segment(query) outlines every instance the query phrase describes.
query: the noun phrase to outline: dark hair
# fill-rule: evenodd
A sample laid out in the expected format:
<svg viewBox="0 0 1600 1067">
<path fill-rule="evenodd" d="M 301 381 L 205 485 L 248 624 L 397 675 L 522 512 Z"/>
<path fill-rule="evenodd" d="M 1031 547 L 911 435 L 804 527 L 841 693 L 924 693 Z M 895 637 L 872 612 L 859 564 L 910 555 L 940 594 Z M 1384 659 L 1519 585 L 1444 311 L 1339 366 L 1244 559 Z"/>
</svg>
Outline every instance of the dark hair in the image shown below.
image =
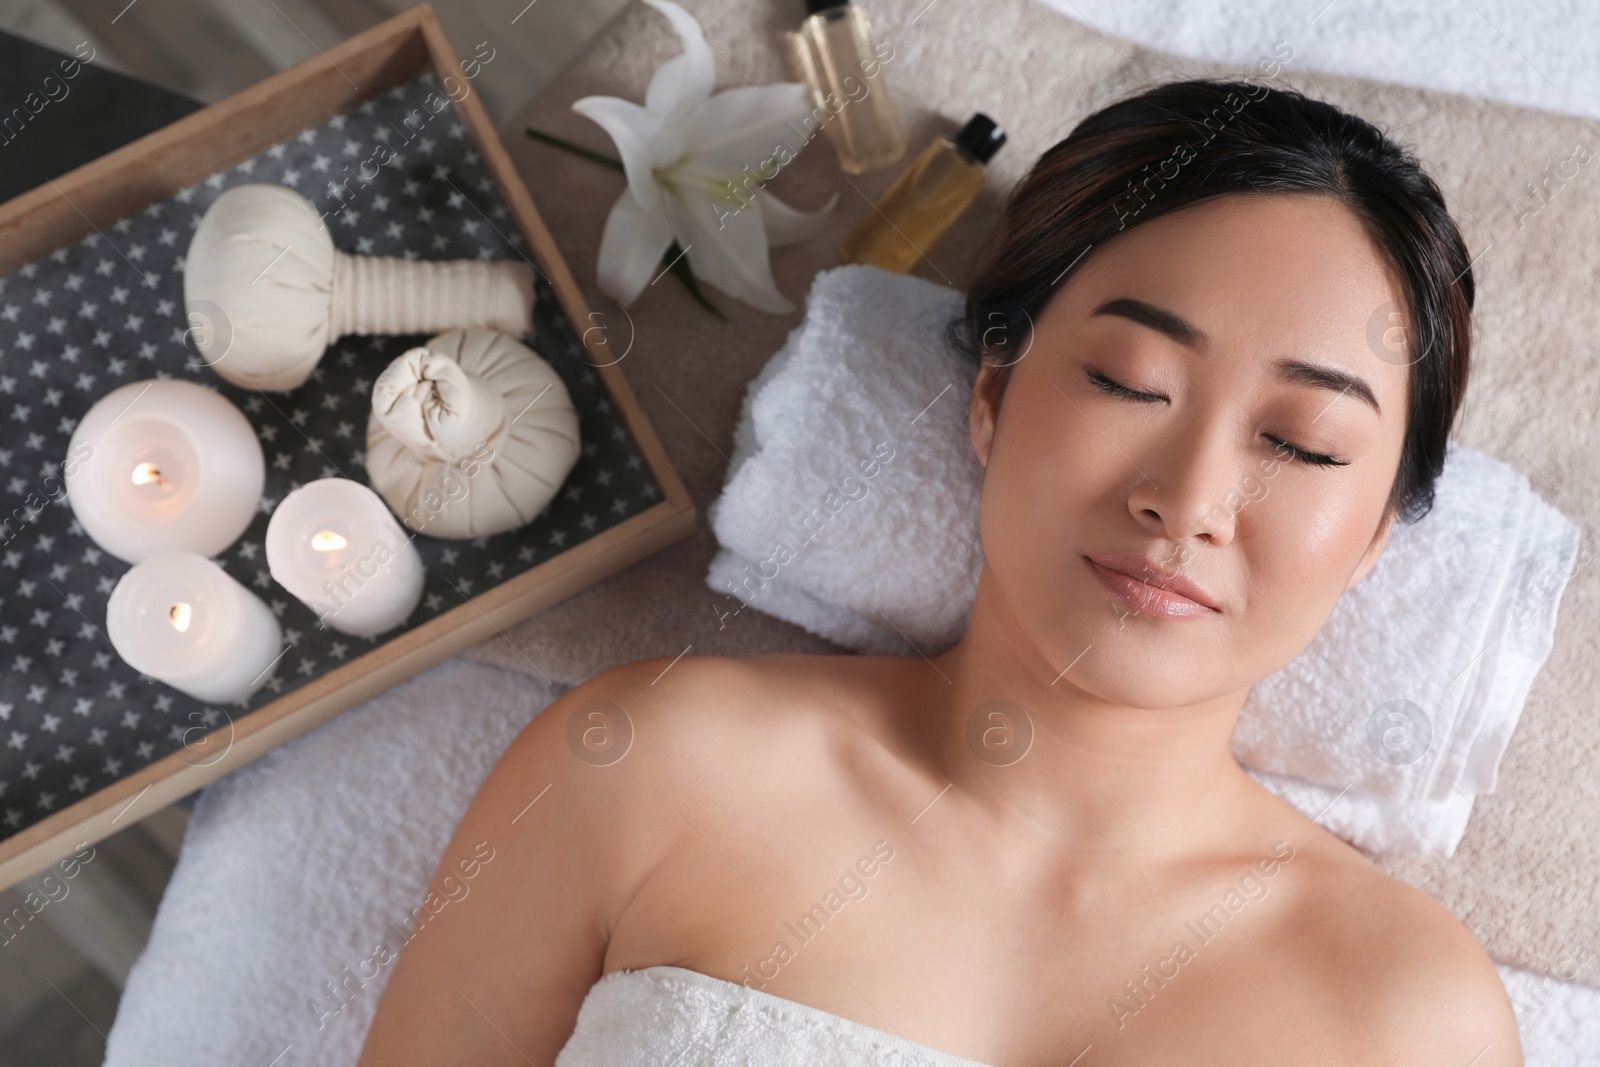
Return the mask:
<svg viewBox="0 0 1600 1067">
<path fill-rule="evenodd" d="M 1062 279 L 1083 261 L 1086 251 L 1139 224 L 1197 202 L 1232 193 L 1308 193 L 1332 197 L 1354 212 L 1397 274 L 1406 292 L 1404 357 L 1412 362 L 1405 440 L 1387 507 L 1408 523 L 1427 515 L 1468 377 L 1474 283 L 1466 247 L 1437 187 L 1412 154 L 1365 120 L 1295 91 L 1251 82 L 1200 79 L 1160 84 L 1091 114 L 1041 156 L 1014 191 L 978 257 L 961 314 L 946 329 L 951 345 L 980 363 L 992 363 L 991 398 L 998 405 L 1008 376 L 1010 341 L 1026 338 Z M 1376 336 L 1382 337 L 1390 321 L 1375 308 Z"/>
</svg>

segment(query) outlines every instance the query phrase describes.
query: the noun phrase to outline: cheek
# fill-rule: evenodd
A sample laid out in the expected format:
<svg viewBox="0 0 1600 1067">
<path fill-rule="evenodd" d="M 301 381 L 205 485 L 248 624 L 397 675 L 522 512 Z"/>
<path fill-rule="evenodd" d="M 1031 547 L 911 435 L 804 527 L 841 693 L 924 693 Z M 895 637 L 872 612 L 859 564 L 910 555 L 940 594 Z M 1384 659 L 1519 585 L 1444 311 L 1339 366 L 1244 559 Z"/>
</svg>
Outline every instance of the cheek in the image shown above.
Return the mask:
<svg viewBox="0 0 1600 1067">
<path fill-rule="evenodd" d="M 1269 484 L 1266 497 L 1245 507 L 1235 534 L 1241 564 L 1250 580 L 1242 586 L 1249 599 L 1245 612 L 1251 632 L 1271 644 L 1299 651 L 1328 618 L 1373 535 L 1383 503 L 1374 499 L 1354 472 L 1317 471 L 1285 466 Z"/>
<path fill-rule="evenodd" d="M 996 561 L 997 574 L 1015 572 L 1024 580 L 1037 582 L 1040 570 L 1059 565 L 1054 561 L 1073 540 L 1073 531 L 1088 508 L 1097 482 L 1107 470 L 1107 460 L 1097 454 L 1097 444 L 1105 444 L 1048 382 L 1013 380 L 1002 405 L 1003 416 L 993 439 L 984 476 L 981 521 L 985 557 Z"/>
<path fill-rule="evenodd" d="M 1125 494 L 1136 476 L 1129 462 L 1087 417 L 1043 379 L 1012 381 L 984 474 L 980 520 L 985 567 L 1009 614 L 1057 671 L 1093 641 L 1098 651 L 1108 648 L 1103 639 L 1126 626 L 1114 609 L 1121 603 L 1107 597 L 1080 558 L 1080 552 L 1106 540 L 1107 515 L 1114 516 L 1118 494 Z"/>
</svg>

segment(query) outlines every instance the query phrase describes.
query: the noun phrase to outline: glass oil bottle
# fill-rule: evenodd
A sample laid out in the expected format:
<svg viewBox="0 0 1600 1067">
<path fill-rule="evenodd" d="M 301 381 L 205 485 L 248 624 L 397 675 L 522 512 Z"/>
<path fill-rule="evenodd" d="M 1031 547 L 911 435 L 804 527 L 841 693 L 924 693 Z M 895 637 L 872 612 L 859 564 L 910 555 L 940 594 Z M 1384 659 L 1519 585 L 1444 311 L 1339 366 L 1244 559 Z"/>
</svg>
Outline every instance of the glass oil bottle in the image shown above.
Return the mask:
<svg viewBox="0 0 1600 1067">
<path fill-rule="evenodd" d="M 838 250 L 843 261 L 875 265 L 887 271 L 906 273 L 914 266 L 936 239 L 965 211 L 987 180 L 986 164 L 1005 141 L 1005 131 L 986 115 L 975 113 L 953 138 L 939 136 L 911 163 L 842 241 Z"/>
<path fill-rule="evenodd" d="M 812 93 L 815 109 L 806 122 L 809 133 L 821 124 L 833 142 L 843 171 L 854 176 L 889 165 L 904 157 L 907 147 L 904 125 L 890 95 L 883 64 L 893 57 L 893 47 L 885 43 L 874 44 L 870 20 L 864 9 L 846 0 L 806 0 L 807 14 L 797 33 L 789 34 L 795 64 Z"/>
</svg>

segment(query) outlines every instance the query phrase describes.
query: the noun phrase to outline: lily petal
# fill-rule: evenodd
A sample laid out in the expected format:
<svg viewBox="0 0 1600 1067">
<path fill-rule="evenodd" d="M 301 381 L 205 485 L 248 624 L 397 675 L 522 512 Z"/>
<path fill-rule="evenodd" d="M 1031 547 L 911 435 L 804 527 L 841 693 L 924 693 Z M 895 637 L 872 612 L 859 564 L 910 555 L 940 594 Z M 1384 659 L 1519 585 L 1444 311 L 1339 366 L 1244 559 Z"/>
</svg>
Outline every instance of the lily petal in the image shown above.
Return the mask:
<svg viewBox="0 0 1600 1067">
<path fill-rule="evenodd" d="M 656 154 L 665 129 L 662 118 L 630 101 L 612 96 L 588 96 L 575 101 L 571 106 L 573 111 L 591 119 L 611 137 L 617 148 L 627 177 L 630 192 L 642 209 L 660 212 L 660 191 L 653 172 L 658 163 Z"/>
<path fill-rule="evenodd" d="M 762 163 L 773 156 L 780 142 L 788 147 L 787 155 L 792 159 L 816 131 L 807 129 L 802 120 L 811 114 L 807 89 L 799 83 L 779 83 L 763 86 L 726 89 L 709 98 L 683 121 L 684 166 L 705 175 L 723 178 L 737 175 L 747 165 L 754 174 Z"/>
<path fill-rule="evenodd" d="M 768 259 L 768 243 L 760 210 L 738 210 L 697 183 L 681 183 L 669 180 L 662 185 L 663 203 L 668 220 L 684 246 L 693 273 L 736 298 L 769 312 L 782 313 L 794 311 L 796 306 L 777 290 Z"/>
<path fill-rule="evenodd" d="M 658 271 L 661 258 L 675 236 L 664 211 L 643 209 L 630 193 L 624 192 L 618 199 L 609 213 L 603 230 L 598 258 L 597 279 L 600 287 L 622 306 L 630 305 Z M 663 206 L 668 198 L 663 196 L 660 200 Z"/>
<path fill-rule="evenodd" d="M 800 241 L 814 235 L 827 218 L 836 204 L 840 194 L 836 191 L 821 208 L 811 212 L 800 211 L 783 202 L 767 191 L 761 190 L 754 193 L 752 198 L 762 215 L 768 242 L 771 247 L 780 247 Z"/>
<path fill-rule="evenodd" d="M 684 52 L 661 65 L 655 72 L 647 89 L 645 107 L 654 113 L 673 120 L 710 97 L 715 81 L 715 62 L 711 48 L 697 20 L 673 0 L 644 0 L 648 4 L 668 18 L 684 45 Z"/>
</svg>

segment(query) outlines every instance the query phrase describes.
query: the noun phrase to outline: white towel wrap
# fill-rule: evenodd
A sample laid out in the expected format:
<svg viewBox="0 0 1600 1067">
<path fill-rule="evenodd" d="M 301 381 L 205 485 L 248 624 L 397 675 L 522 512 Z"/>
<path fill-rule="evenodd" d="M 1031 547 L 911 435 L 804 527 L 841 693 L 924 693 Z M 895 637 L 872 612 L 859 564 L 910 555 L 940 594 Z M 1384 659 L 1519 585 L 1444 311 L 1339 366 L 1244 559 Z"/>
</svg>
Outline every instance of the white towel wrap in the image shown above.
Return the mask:
<svg viewBox="0 0 1600 1067">
<path fill-rule="evenodd" d="M 909 1041 L 903 1037 L 756 989 L 683 968 L 665 965 L 608 974 L 591 987 L 581 1007 L 573 1034 L 556 1058 L 555 1067 L 610 1067 L 653 1064 L 740 1064 L 749 1067 L 810 1067 L 821 1063 L 836 1067 L 985 1067 L 980 1063 Z"/>
</svg>

